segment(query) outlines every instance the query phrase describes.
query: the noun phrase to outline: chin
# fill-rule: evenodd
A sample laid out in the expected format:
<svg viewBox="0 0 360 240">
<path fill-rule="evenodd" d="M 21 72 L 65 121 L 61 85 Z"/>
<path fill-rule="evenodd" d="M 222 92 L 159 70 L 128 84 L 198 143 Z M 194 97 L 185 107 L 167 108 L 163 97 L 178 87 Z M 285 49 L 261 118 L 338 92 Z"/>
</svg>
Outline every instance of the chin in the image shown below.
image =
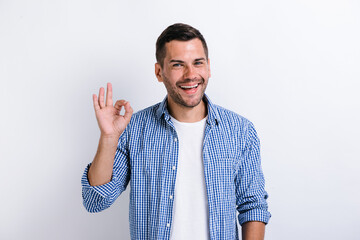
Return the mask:
<svg viewBox="0 0 360 240">
<path fill-rule="evenodd" d="M 197 106 L 201 103 L 202 99 L 202 97 L 197 98 L 199 99 L 193 99 L 188 101 L 184 101 L 184 99 L 181 104 L 186 107 L 193 108 Z"/>
</svg>

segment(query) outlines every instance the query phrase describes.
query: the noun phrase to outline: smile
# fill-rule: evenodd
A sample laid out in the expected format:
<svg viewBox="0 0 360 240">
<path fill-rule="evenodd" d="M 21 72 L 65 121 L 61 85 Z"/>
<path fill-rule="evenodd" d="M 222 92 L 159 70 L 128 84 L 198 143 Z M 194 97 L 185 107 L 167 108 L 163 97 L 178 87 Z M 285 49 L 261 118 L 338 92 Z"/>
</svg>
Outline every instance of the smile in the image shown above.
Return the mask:
<svg viewBox="0 0 360 240">
<path fill-rule="evenodd" d="M 196 84 L 192 86 L 180 86 L 180 88 L 184 89 L 188 89 L 197 88 L 198 86 L 198 84 Z"/>
</svg>

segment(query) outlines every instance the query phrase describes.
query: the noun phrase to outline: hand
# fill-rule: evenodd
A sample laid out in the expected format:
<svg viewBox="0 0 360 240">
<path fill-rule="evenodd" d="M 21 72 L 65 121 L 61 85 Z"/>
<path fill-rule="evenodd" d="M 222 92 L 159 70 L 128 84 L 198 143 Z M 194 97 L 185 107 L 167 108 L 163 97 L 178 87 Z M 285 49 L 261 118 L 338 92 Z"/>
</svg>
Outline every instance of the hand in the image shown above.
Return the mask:
<svg viewBox="0 0 360 240">
<path fill-rule="evenodd" d="M 99 99 L 96 94 L 93 94 L 93 102 L 96 116 L 97 120 L 101 133 L 102 137 L 113 137 L 118 139 L 123 132 L 130 121 L 133 111 L 130 105 L 130 103 L 124 100 L 120 100 L 116 101 L 115 105 L 113 105 L 112 96 L 112 87 L 111 83 L 108 83 L 107 86 L 106 103 L 104 103 L 104 88 L 101 87 L 99 91 Z M 125 111 L 125 115 L 120 115 L 120 111 L 124 106 Z"/>
</svg>

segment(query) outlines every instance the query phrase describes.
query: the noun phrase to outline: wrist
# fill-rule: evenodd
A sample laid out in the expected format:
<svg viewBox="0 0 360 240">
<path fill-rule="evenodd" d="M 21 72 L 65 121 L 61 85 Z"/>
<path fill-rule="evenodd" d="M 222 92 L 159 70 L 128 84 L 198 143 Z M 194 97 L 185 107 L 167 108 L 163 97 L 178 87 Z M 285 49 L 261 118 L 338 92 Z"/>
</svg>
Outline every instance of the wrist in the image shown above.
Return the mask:
<svg viewBox="0 0 360 240">
<path fill-rule="evenodd" d="M 100 135 L 100 139 L 102 139 L 108 141 L 118 141 L 118 140 L 121 135 L 115 134 L 107 134 L 101 133 Z"/>
<path fill-rule="evenodd" d="M 118 142 L 120 136 L 114 135 L 108 135 L 102 134 L 100 135 L 99 144 L 102 146 L 111 147 L 109 148 L 115 147 L 116 149 Z"/>
</svg>

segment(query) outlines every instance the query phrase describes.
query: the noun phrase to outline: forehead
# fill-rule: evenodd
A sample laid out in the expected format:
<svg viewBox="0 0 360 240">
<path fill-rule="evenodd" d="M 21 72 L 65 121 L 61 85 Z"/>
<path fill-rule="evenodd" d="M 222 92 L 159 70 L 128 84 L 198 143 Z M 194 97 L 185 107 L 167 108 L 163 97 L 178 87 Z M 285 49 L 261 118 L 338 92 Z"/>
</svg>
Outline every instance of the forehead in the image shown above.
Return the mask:
<svg viewBox="0 0 360 240">
<path fill-rule="evenodd" d="M 166 50 L 166 54 L 165 58 L 168 59 L 181 58 L 206 58 L 203 46 L 201 40 L 196 38 L 188 41 L 183 41 L 173 40 L 165 44 Z"/>
</svg>

